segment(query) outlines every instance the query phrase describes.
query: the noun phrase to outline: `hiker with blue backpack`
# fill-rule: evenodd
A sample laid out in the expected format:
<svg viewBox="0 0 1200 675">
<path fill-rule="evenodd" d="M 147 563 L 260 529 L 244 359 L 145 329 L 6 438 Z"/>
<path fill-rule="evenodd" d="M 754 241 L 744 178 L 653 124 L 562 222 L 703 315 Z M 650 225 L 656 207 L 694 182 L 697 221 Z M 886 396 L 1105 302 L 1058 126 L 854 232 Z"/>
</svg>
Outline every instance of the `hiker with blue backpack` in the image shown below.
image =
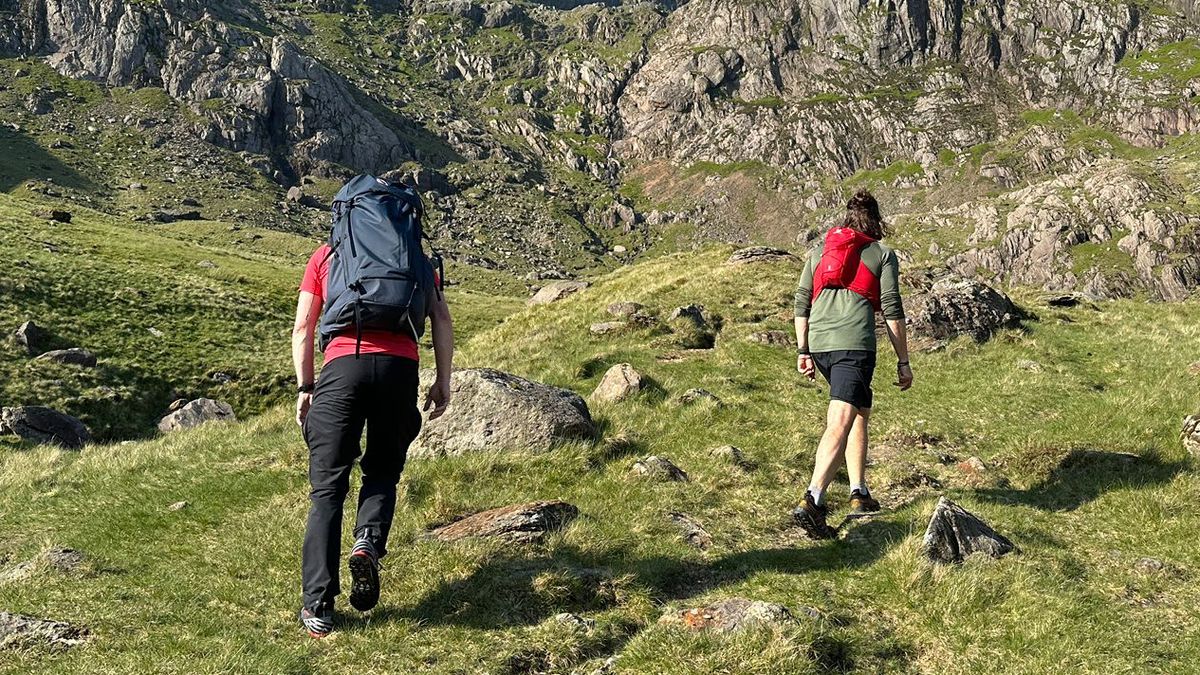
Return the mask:
<svg viewBox="0 0 1200 675">
<path fill-rule="evenodd" d="M 324 637 L 333 630 L 334 600 L 340 592 L 341 535 L 344 501 L 349 491 L 351 469 L 361 453 L 361 479 L 353 546 L 347 563 L 352 579 L 350 604 L 365 612 L 376 605 L 380 596 L 379 561 L 385 555 L 396 503 L 396 491 L 408 448 L 423 425 L 418 405 L 418 344 L 429 318 L 436 363 L 436 378 L 425 399 L 430 421 L 443 415 L 449 403 L 453 337 L 452 321 L 444 296 L 440 257 L 435 265 L 422 249 L 424 208 L 420 197 L 411 187 L 364 175 L 349 181 L 334 198 L 331 236 L 309 258 L 300 289 L 291 345 L 298 386 L 296 417 L 309 451 L 310 507 L 303 547 L 303 603 L 299 620 L 313 637 Z M 319 379 L 314 378 L 314 333 L 325 356 Z M 359 448 L 366 425 L 366 452 Z"/>
<path fill-rule="evenodd" d="M 850 508 L 853 515 L 880 511 L 880 504 L 868 491 L 865 476 L 868 441 L 868 426 L 873 404 L 872 380 L 876 364 L 875 314 L 882 313 L 890 341 L 898 358 L 896 386 L 903 392 L 912 386 L 913 374 L 909 361 L 905 316 L 899 288 L 899 263 L 895 252 L 881 241 L 887 232 L 878 203 L 870 192 L 861 189 L 849 202 L 844 220 L 827 232 L 823 245 L 810 254 L 795 295 L 795 324 L 798 348 L 797 368 L 801 374 L 813 380 L 818 370 L 829 384 L 829 402 L 825 429 L 818 447 L 812 477 L 802 503 L 793 513 L 799 525 L 814 539 L 836 538 L 836 530 L 827 523 L 829 511 L 825 494 L 844 458 L 850 484 Z"/>
</svg>

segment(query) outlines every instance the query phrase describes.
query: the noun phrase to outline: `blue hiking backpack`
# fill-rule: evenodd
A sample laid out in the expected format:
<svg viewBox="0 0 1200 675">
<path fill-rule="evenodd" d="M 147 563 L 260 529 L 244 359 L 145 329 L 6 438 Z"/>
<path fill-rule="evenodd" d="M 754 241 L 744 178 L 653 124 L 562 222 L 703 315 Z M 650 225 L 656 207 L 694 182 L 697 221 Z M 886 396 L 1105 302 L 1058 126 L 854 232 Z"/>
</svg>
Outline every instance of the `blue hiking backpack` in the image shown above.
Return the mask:
<svg viewBox="0 0 1200 675">
<path fill-rule="evenodd" d="M 422 200 L 412 187 L 391 183 L 365 174 L 350 180 L 334 198 L 331 233 L 329 239 L 331 257 L 326 287 L 326 297 L 319 329 L 321 349 L 325 349 L 334 337 L 351 329 L 356 333 L 356 357 L 364 329 L 409 334 L 415 341 L 424 334 L 426 320 L 436 292 L 440 297 L 442 278 L 435 275 L 434 263 L 424 254 L 421 241 L 425 237 L 421 222 L 424 212 Z M 441 258 L 435 254 L 436 265 L 441 270 Z"/>
</svg>

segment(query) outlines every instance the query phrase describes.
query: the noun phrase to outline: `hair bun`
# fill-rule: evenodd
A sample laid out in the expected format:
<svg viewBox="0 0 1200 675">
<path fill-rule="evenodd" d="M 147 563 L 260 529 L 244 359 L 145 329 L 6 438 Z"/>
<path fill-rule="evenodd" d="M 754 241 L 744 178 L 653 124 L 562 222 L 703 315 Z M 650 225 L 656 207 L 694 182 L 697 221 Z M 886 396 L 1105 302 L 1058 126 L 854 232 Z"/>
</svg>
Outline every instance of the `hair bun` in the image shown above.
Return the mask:
<svg viewBox="0 0 1200 675">
<path fill-rule="evenodd" d="M 851 210 L 868 210 L 872 201 L 874 201 L 873 195 L 868 191 L 864 189 L 859 189 L 856 193 L 848 202 L 847 208 Z"/>
</svg>

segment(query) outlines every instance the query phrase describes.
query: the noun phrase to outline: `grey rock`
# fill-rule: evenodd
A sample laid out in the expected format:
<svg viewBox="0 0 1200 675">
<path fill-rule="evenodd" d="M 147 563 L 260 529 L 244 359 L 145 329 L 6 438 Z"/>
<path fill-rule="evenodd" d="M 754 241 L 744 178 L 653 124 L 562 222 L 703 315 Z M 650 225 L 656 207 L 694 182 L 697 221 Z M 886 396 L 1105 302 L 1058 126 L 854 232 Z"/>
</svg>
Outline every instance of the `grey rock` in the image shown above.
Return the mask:
<svg viewBox="0 0 1200 675">
<path fill-rule="evenodd" d="M 616 403 L 633 397 L 642 391 L 645 385 L 642 375 L 627 363 L 613 365 L 603 377 L 591 396 L 594 401 L 606 403 Z"/>
<path fill-rule="evenodd" d="M 1194 457 L 1200 458 L 1200 414 L 1188 416 L 1184 420 L 1181 435 L 1181 440 L 1185 449 Z"/>
<path fill-rule="evenodd" d="M 61 622 L 41 619 L 0 611 L 0 652 L 8 650 L 23 650 L 41 648 L 47 648 L 58 651 L 81 645 L 90 637 L 88 629 Z"/>
<path fill-rule="evenodd" d="M 661 482 L 685 482 L 689 480 L 687 473 L 672 463 L 669 459 L 655 455 L 651 455 L 633 463 L 630 472 L 631 477 Z"/>
<path fill-rule="evenodd" d="M 456 370 L 451 377 L 452 403 L 443 417 L 425 424 L 409 453 L 414 457 L 433 457 L 491 450 L 521 450 L 538 453 L 548 451 L 561 442 L 594 436 L 596 430 L 586 402 L 573 392 L 491 369 Z M 436 376 L 432 369 L 421 372 L 422 392 L 426 392 Z"/>
<path fill-rule="evenodd" d="M 795 343 L 790 334 L 784 331 L 778 330 L 768 330 L 755 332 L 750 334 L 747 339 L 754 343 L 770 346 L 783 347 L 789 347 L 794 345 Z"/>
<path fill-rule="evenodd" d="M 763 246 L 754 246 L 741 249 L 735 252 L 727 259 L 726 264 L 731 265 L 738 265 L 756 263 L 773 263 L 777 262 L 800 263 L 800 259 L 785 250 Z"/>
<path fill-rule="evenodd" d="M 50 337 L 45 330 L 32 321 L 26 321 L 16 330 L 13 336 L 17 345 L 24 349 L 27 354 L 31 356 L 39 353 Z"/>
<path fill-rule="evenodd" d="M 1042 372 L 1043 368 L 1039 362 L 1027 359 L 1021 359 L 1017 361 L 1016 366 L 1020 369 L 1037 373 Z"/>
<path fill-rule="evenodd" d="M 23 406 L 21 407 L 6 407 L 0 410 L 0 433 L 13 433 L 28 441 L 41 444 L 52 444 L 68 449 L 78 449 L 92 440 L 90 432 L 80 420 L 48 408 L 37 406 Z"/>
<path fill-rule="evenodd" d="M 590 326 L 589 331 L 594 335 L 607 335 L 620 332 L 627 328 L 629 324 L 621 321 L 613 321 L 611 322 L 605 322 L 595 323 Z"/>
<path fill-rule="evenodd" d="M 674 341 L 681 347 L 688 349 L 710 349 L 715 345 L 716 337 L 716 321 L 702 305 L 693 304 L 675 308 L 668 317 L 668 324 L 673 334 Z"/>
<path fill-rule="evenodd" d="M 716 407 L 720 407 L 724 405 L 721 399 L 711 392 L 702 388 L 694 388 L 686 391 L 677 397 L 676 401 L 678 405 L 686 406 L 703 403 L 707 403 Z"/>
<path fill-rule="evenodd" d="M 659 624 L 679 626 L 696 631 L 711 631 L 717 633 L 730 633 L 749 629 L 789 625 L 797 620 L 789 609 L 782 605 L 737 597 L 717 601 L 706 606 L 680 610 L 669 611 L 660 618 Z M 809 608 L 804 608 L 804 614 L 813 618 L 820 617 L 819 611 Z"/>
<path fill-rule="evenodd" d="M 701 550 L 706 550 L 712 546 L 712 538 L 709 532 L 704 528 L 700 522 L 693 517 L 685 513 L 677 511 L 673 511 L 668 514 L 668 519 L 678 527 L 685 541 L 690 545 Z"/>
<path fill-rule="evenodd" d="M 958 336 L 965 335 L 977 342 L 984 342 L 999 330 L 1018 326 L 1023 314 L 1006 295 L 979 281 L 949 278 L 935 282 L 929 290 L 906 299 L 905 303 L 911 329 L 918 347 L 926 349 L 937 347 Z"/>
<path fill-rule="evenodd" d="M 56 222 L 65 223 L 69 223 L 72 221 L 73 217 L 72 213 L 68 211 L 58 209 L 49 211 L 49 219 Z"/>
<path fill-rule="evenodd" d="M 623 301 L 609 304 L 606 308 L 606 312 L 614 317 L 623 318 L 631 317 L 644 311 L 646 307 L 636 302 Z"/>
<path fill-rule="evenodd" d="M 553 622 L 567 626 L 580 631 L 589 632 L 595 628 L 597 622 L 593 619 L 584 617 L 571 613 L 560 613 L 553 617 Z"/>
<path fill-rule="evenodd" d="M 1143 574 L 1153 574 L 1161 572 L 1166 569 L 1166 565 L 1161 560 L 1150 557 L 1142 557 L 1134 565 L 1135 570 Z"/>
<path fill-rule="evenodd" d="M 170 512 L 176 512 L 184 509 L 189 507 L 190 503 L 186 501 L 181 501 L 170 504 L 166 509 Z"/>
<path fill-rule="evenodd" d="M 578 515 L 578 508 L 563 501 L 539 501 L 529 503 L 506 506 L 473 514 L 427 532 L 425 538 L 445 542 L 453 542 L 469 538 L 498 538 L 514 543 L 535 543 L 541 541 L 547 533 L 562 529 Z"/>
<path fill-rule="evenodd" d="M 299 203 L 305 198 L 304 190 L 299 186 L 294 186 L 289 188 L 286 195 L 286 200 L 291 203 Z"/>
<path fill-rule="evenodd" d="M 740 448 L 730 445 L 725 445 L 714 449 L 710 452 L 714 456 L 720 458 L 729 463 L 740 468 L 748 468 L 750 464 L 745 457 L 743 452 Z"/>
<path fill-rule="evenodd" d="M 74 575 L 84 571 L 87 561 L 86 556 L 78 550 L 61 547 L 50 547 L 33 559 L 18 564 L 10 569 L 0 573 L 0 584 L 22 581 L 34 576 L 41 569 L 59 575 Z"/>
<path fill-rule="evenodd" d="M 231 406 L 226 403 L 206 398 L 201 398 L 192 401 L 163 417 L 157 426 L 160 432 L 166 433 L 195 428 L 211 422 L 233 422 L 238 421 Z"/>
<path fill-rule="evenodd" d="M 87 368 L 91 368 L 97 366 L 97 357 L 90 351 L 80 348 L 68 348 L 70 349 L 55 350 L 44 353 L 35 358 L 37 360 L 48 361 Z"/>
<path fill-rule="evenodd" d="M 528 302 L 529 305 L 541 305 L 556 302 L 585 289 L 590 285 L 586 282 L 565 280 L 561 280 L 551 282 L 540 289 Z"/>
<path fill-rule="evenodd" d="M 944 497 L 941 497 L 933 513 L 923 539 L 923 552 L 926 557 L 935 563 L 959 563 L 972 554 L 982 554 L 996 559 L 1015 550 L 1014 544 L 1005 537 L 997 533 L 982 520 Z"/>
</svg>

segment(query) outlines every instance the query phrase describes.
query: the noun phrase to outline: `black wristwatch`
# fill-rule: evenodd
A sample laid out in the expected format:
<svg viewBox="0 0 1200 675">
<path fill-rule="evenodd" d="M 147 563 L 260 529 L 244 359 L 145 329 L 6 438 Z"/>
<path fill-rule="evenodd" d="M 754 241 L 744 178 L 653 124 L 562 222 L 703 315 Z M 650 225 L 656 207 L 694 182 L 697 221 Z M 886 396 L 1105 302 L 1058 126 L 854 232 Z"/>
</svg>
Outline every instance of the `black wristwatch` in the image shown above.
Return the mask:
<svg viewBox="0 0 1200 675">
<path fill-rule="evenodd" d="M 801 356 L 811 356 L 812 355 L 810 350 L 806 349 L 799 349 L 798 351 L 798 355 Z"/>
<path fill-rule="evenodd" d="M 904 367 L 909 367 L 910 363 L 908 361 L 904 361 L 902 362 L 898 362 L 897 365 L 898 369 Z"/>
<path fill-rule="evenodd" d="M 309 384 L 300 385 L 297 389 L 298 393 L 312 393 L 315 389 L 315 383 L 307 383 Z"/>
</svg>

